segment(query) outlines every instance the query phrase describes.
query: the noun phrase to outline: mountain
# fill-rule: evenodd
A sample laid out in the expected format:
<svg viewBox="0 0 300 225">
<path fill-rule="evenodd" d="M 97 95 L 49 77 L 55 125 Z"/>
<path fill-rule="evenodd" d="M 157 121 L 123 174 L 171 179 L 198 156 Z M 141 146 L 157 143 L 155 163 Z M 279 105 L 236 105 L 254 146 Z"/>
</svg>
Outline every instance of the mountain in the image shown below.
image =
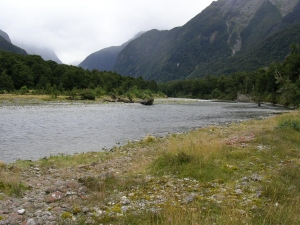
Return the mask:
<svg viewBox="0 0 300 225">
<path fill-rule="evenodd" d="M 3 31 L 0 29 L 0 36 L 1 36 L 7 41 L 11 43 L 11 41 L 7 33 Z"/>
<path fill-rule="evenodd" d="M 28 54 L 33 55 L 37 55 L 41 56 L 44 60 L 51 60 L 58 63 L 58 64 L 62 64 L 62 62 L 61 61 L 53 50 L 45 47 L 41 47 L 29 45 L 24 43 L 18 43 L 18 46 L 20 46 L 25 49 Z"/>
<path fill-rule="evenodd" d="M 1 30 L 0 31 L 0 50 L 16 53 L 25 55 L 27 54 L 25 50 L 19 47 L 12 44 L 10 39 L 8 35 L 8 34 Z"/>
<path fill-rule="evenodd" d="M 91 54 L 82 61 L 78 66 L 78 67 L 82 67 L 83 69 L 87 69 L 91 70 L 96 69 L 100 71 L 108 71 L 112 69 L 116 62 L 118 55 L 125 47 L 127 43 L 120 46 L 112 46 L 98 51 Z"/>
<path fill-rule="evenodd" d="M 112 70 L 117 60 L 118 55 L 127 45 L 130 41 L 135 39 L 139 37 L 144 32 L 140 32 L 128 41 L 120 46 L 112 46 L 98 51 L 91 54 L 82 61 L 78 66 L 84 68 L 82 69 L 87 69 L 91 70 L 96 69 L 100 71 L 107 71 Z"/>
<path fill-rule="evenodd" d="M 247 64 L 247 70 L 254 70 L 261 66 L 265 66 L 274 60 L 283 60 L 289 50 L 288 46 L 293 43 L 300 43 L 300 33 L 297 26 L 300 22 L 300 4 L 298 0 L 219 0 L 213 2 L 205 9 L 181 27 L 177 27 L 171 30 L 164 31 L 154 30 L 149 31 L 129 43 L 119 54 L 114 69 L 118 73 L 135 77 L 141 76 L 148 80 L 165 81 L 181 79 L 201 77 L 207 74 L 216 75 L 245 70 L 243 64 Z M 277 51 L 276 57 L 272 55 L 265 57 L 260 57 L 269 51 L 273 52 Z M 249 63 L 250 59 L 258 63 Z M 267 43 L 273 43 L 277 45 L 271 46 Z M 258 60 L 263 59 L 263 64 Z"/>
</svg>

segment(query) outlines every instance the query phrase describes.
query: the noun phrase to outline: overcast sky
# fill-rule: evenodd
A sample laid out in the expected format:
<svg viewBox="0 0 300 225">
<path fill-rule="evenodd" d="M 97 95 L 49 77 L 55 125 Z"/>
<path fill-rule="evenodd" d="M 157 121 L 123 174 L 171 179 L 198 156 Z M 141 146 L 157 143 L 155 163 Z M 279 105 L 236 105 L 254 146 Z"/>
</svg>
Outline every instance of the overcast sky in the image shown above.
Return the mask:
<svg viewBox="0 0 300 225">
<path fill-rule="evenodd" d="M 182 1 L 166 0 L 69 0 L 0 0 L 0 29 L 6 32 L 10 37 L 12 43 L 17 45 L 22 42 L 28 45 L 34 45 L 53 49 L 63 63 L 76 65 L 81 62 L 90 54 L 94 52 L 110 46 L 119 46 L 131 38 L 140 31 L 147 31 L 152 29 L 167 30 L 183 25 L 211 4 L 212 0 L 186 0 Z"/>
</svg>

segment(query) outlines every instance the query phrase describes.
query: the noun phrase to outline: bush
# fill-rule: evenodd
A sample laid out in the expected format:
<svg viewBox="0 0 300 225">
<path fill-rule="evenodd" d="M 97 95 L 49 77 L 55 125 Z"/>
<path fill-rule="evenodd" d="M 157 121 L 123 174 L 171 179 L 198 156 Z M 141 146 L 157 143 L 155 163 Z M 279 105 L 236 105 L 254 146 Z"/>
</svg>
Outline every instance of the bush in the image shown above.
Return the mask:
<svg viewBox="0 0 300 225">
<path fill-rule="evenodd" d="M 298 120 L 292 120 L 290 119 L 279 123 L 279 128 L 291 128 L 296 131 L 300 132 L 300 121 Z"/>
<path fill-rule="evenodd" d="M 85 90 L 79 95 L 81 95 L 81 99 L 84 100 L 95 100 L 95 94 L 90 90 Z"/>
<path fill-rule="evenodd" d="M 28 89 L 26 85 L 22 87 L 21 86 L 20 93 L 22 95 L 28 93 Z"/>
</svg>

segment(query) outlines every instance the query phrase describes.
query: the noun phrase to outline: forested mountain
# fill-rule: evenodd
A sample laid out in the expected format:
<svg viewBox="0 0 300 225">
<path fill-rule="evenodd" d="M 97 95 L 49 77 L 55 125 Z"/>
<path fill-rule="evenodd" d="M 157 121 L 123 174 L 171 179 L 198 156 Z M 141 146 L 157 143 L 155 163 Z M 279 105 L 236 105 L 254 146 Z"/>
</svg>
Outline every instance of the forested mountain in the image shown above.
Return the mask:
<svg viewBox="0 0 300 225">
<path fill-rule="evenodd" d="M 25 55 L 27 54 L 25 50 L 18 47 L 12 44 L 10 39 L 8 35 L 4 31 L 0 30 L 0 50 L 5 51 L 12 52 Z"/>
<path fill-rule="evenodd" d="M 78 66 L 83 68 L 86 69 L 91 69 L 89 70 L 96 69 L 102 71 L 108 71 L 112 69 L 116 62 L 119 53 L 125 48 L 127 43 L 120 46 L 112 46 L 98 51 L 93 53 L 87 57 L 84 61 L 81 62 Z"/>
<path fill-rule="evenodd" d="M 128 41 L 120 46 L 112 46 L 98 51 L 91 54 L 82 62 L 78 65 L 80 67 L 91 70 L 96 69 L 102 71 L 107 71 L 112 70 L 117 60 L 118 54 L 126 47 L 128 43 L 136 38 L 137 38 L 144 32 L 140 32 Z"/>
<path fill-rule="evenodd" d="M 208 75 L 202 78 L 180 80 L 161 83 L 159 84 L 162 91 L 169 96 L 176 97 L 183 97 L 209 99 L 219 99 L 245 101 L 268 102 L 275 104 L 281 104 L 286 106 L 299 107 L 300 105 L 300 81 L 299 77 L 300 65 L 300 44 L 295 45 L 291 45 L 288 49 L 289 52 L 283 61 L 279 62 L 273 62 L 266 67 L 249 72 L 237 72 L 229 75 L 213 76 Z"/>
<path fill-rule="evenodd" d="M 300 16 L 300 5 L 299 0 L 219 0 L 214 2 L 199 14 L 189 21 L 183 26 L 167 31 L 152 30 L 145 33 L 138 38 L 129 43 L 118 56 L 115 71 L 123 75 L 128 75 L 136 77 L 141 76 L 146 79 L 160 81 L 165 81 L 190 78 L 202 77 L 208 74 L 213 75 L 227 74 L 233 72 L 254 70 L 263 66 L 268 66 L 269 62 L 283 60 L 288 53 L 290 45 L 294 43 L 300 43 L 300 34 L 299 30 Z"/>
</svg>

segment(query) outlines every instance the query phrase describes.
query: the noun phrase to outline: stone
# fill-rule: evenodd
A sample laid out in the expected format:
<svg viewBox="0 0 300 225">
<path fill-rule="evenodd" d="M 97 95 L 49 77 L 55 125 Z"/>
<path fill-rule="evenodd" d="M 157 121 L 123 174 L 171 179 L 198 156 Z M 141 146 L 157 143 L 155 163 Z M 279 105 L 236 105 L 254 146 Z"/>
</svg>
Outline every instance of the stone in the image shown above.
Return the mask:
<svg viewBox="0 0 300 225">
<path fill-rule="evenodd" d="M 221 194 L 215 194 L 211 196 L 211 199 L 213 199 L 218 202 L 222 202 L 224 200 L 225 196 Z"/>
<path fill-rule="evenodd" d="M 53 186 L 51 186 L 45 189 L 45 193 L 48 194 L 53 193 L 51 192 L 61 191 L 61 189 L 57 187 Z"/>
<path fill-rule="evenodd" d="M 21 215 L 16 214 L 18 213 L 12 213 L 14 214 L 10 214 L 9 219 L 8 217 L 9 224 L 19 224 L 19 222 L 23 221 L 23 216 Z"/>
<path fill-rule="evenodd" d="M 243 194 L 243 191 L 240 189 L 236 189 L 235 192 L 235 194 L 239 195 Z"/>
<path fill-rule="evenodd" d="M 131 203 L 129 199 L 125 196 L 122 196 L 121 199 L 121 204 L 124 205 L 129 205 Z"/>
<path fill-rule="evenodd" d="M 45 197 L 45 199 L 44 199 L 46 203 L 52 203 L 59 200 L 63 199 L 65 196 L 65 194 L 59 191 L 56 191 L 50 194 L 50 195 Z"/>
<path fill-rule="evenodd" d="M 69 181 L 71 182 L 67 182 L 66 185 L 68 188 L 77 189 L 79 188 L 79 184 L 76 182 Z"/>
<path fill-rule="evenodd" d="M 21 209 L 17 211 L 19 215 L 23 215 L 25 213 L 25 209 Z"/>
<path fill-rule="evenodd" d="M 188 196 L 184 199 L 184 203 L 189 203 L 193 201 L 194 201 L 195 197 L 196 199 L 196 195 L 197 194 L 193 193 L 192 194 Z"/>
<path fill-rule="evenodd" d="M 254 174 L 251 176 L 251 180 L 256 181 L 262 181 L 263 177 L 257 174 Z"/>
<path fill-rule="evenodd" d="M 249 178 L 247 177 L 243 177 L 242 180 L 242 182 L 249 182 Z"/>
<path fill-rule="evenodd" d="M 25 225 L 37 225 L 36 221 L 32 218 L 28 219 Z"/>
<path fill-rule="evenodd" d="M 122 212 L 126 213 L 130 208 L 129 206 L 122 206 L 121 208 Z"/>
</svg>

